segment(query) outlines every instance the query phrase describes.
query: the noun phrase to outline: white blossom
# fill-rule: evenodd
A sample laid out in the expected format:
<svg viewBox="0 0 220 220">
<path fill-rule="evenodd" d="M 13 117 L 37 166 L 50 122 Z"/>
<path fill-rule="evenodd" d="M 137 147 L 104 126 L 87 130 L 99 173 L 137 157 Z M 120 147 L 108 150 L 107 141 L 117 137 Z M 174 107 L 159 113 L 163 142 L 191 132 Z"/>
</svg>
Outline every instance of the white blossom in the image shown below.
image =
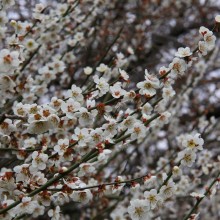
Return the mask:
<svg viewBox="0 0 220 220">
<path fill-rule="evenodd" d="M 75 118 L 75 113 L 79 110 L 81 106 L 80 103 L 71 98 L 70 97 L 67 101 L 62 103 L 61 105 L 61 109 L 63 112 L 64 113 L 65 113 L 67 117 L 71 119 Z"/>
<path fill-rule="evenodd" d="M 115 83 L 113 86 L 110 86 L 110 91 L 113 97 L 115 98 L 119 98 L 125 94 L 125 90 L 120 87 L 122 86 L 120 82 Z"/>
<path fill-rule="evenodd" d="M 103 77 L 99 78 L 98 77 L 96 74 L 93 78 L 95 83 L 96 83 L 96 89 L 97 87 L 100 93 L 100 97 L 101 96 L 105 94 L 109 91 L 109 85 Z"/>
<path fill-rule="evenodd" d="M 182 142 L 183 147 L 193 150 L 202 150 L 203 148 L 204 140 L 201 138 L 199 133 L 198 133 L 194 135 L 187 134 L 189 135 L 186 135 Z"/>
<path fill-rule="evenodd" d="M 179 153 L 178 154 L 178 159 L 181 160 L 181 164 L 185 166 L 191 167 L 195 161 L 196 157 L 196 155 L 194 151 L 189 149 L 186 149 L 184 150 Z"/>
<path fill-rule="evenodd" d="M 48 216 L 51 217 L 51 220 L 59 220 L 61 216 L 60 215 L 60 211 L 61 213 L 60 209 L 59 205 L 58 207 L 57 205 L 55 209 L 50 209 L 48 212 Z"/>
<path fill-rule="evenodd" d="M 149 72 L 145 71 L 145 81 L 141 82 L 138 83 L 137 86 L 140 90 L 139 93 L 148 97 L 151 97 L 156 94 L 156 88 L 157 90 L 160 86 L 159 80 L 154 76 L 147 73 Z"/>
<path fill-rule="evenodd" d="M 169 181 L 167 184 L 162 186 L 160 190 L 160 196 L 165 200 L 171 197 L 172 197 L 176 190 L 176 187 L 174 182 L 173 181 Z"/>
<path fill-rule="evenodd" d="M 102 72 L 106 72 L 108 70 L 108 66 L 102 63 L 99 65 L 100 66 L 96 68 L 97 71 Z"/>
<path fill-rule="evenodd" d="M 171 76 L 175 78 L 178 76 L 179 76 L 183 75 L 186 70 L 187 67 L 185 61 L 183 59 L 175 58 L 174 58 L 172 62 L 173 63 L 170 63 L 169 67 L 171 70 Z"/>
<path fill-rule="evenodd" d="M 189 47 L 184 47 L 186 48 L 181 47 L 179 49 L 178 47 L 178 52 L 175 53 L 175 56 L 182 58 L 191 56 L 192 54 L 192 52 L 191 52 Z"/>
<path fill-rule="evenodd" d="M 4 49 L 0 51 L 0 71 L 6 74 L 11 73 L 19 66 L 20 62 L 19 57 L 19 53 L 16 51 L 12 51 L 12 52 L 7 49 Z"/>
<path fill-rule="evenodd" d="M 157 205 L 157 203 L 160 199 L 159 195 L 158 194 L 156 189 L 151 189 L 150 191 L 146 191 L 144 192 L 144 196 L 147 201 L 147 202 L 149 205 L 150 209 L 155 209 Z"/>
<path fill-rule="evenodd" d="M 40 170 L 44 170 L 46 167 L 46 163 L 48 160 L 48 155 L 43 153 L 40 153 L 36 151 L 35 150 L 32 154 L 32 165 L 33 167 L 38 169 Z"/>
<path fill-rule="evenodd" d="M 90 75 L 92 73 L 93 69 L 90 67 L 86 67 L 84 68 L 84 72 L 86 75 Z"/>
<path fill-rule="evenodd" d="M 128 212 L 132 220 L 146 220 L 151 219 L 149 213 L 149 206 L 147 206 L 147 202 L 145 200 L 135 199 L 130 202 L 130 206 L 128 208 Z"/>
<path fill-rule="evenodd" d="M 91 190 L 85 189 L 87 190 L 79 191 L 73 191 L 73 193 L 69 196 L 71 197 L 73 201 L 83 203 L 83 204 L 87 204 L 93 197 L 91 192 L 89 191 Z"/>
</svg>

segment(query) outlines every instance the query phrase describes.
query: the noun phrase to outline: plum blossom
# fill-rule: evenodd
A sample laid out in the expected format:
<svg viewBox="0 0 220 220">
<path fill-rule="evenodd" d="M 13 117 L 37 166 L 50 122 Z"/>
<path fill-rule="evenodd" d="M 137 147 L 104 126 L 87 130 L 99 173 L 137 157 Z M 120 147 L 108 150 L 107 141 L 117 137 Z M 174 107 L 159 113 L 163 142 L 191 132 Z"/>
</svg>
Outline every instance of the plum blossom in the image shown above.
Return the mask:
<svg viewBox="0 0 220 220">
<path fill-rule="evenodd" d="M 5 75 L 0 75 L 0 91 L 4 92 L 3 91 L 5 90 L 14 92 L 12 91 L 14 91 L 13 89 L 16 85 L 14 82 L 9 76 Z"/>
<path fill-rule="evenodd" d="M 84 68 L 84 72 L 86 75 L 90 75 L 92 73 L 93 69 L 90 67 L 86 67 Z"/>
<path fill-rule="evenodd" d="M 137 139 L 141 139 L 145 137 L 146 135 L 147 127 L 146 129 L 145 125 L 138 121 L 136 122 L 135 122 L 132 129 L 129 129 L 129 130 L 131 133 L 131 138 L 132 140 Z"/>
<path fill-rule="evenodd" d="M 71 90 L 68 90 L 67 93 L 67 97 L 70 98 L 71 98 L 80 103 L 84 100 L 83 99 L 82 90 L 80 88 L 73 84 L 71 87 Z"/>
<path fill-rule="evenodd" d="M 152 105 L 149 103 L 144 104 L 141 108 L 142 114 L 150 115 L 153 109 Z"/>
<path fill-rule="evenodd" d="M 171 179 L 167 184 L 163 185 L 160 190 L 160 194 L 159 195 L 165 200 L 171 197 L 172 197 L 176 190 L 176 188 L 175 184 Z"/>
<path fill-rule="evenodd" d="M 129 116 L 124 120 L 123 121 L 121 124 L 121 128 L 124 130 L 125 129 L 132 129 L 134 124 L 135 124 L 136 120 L 134 116 Z"/>
<path fill-rule="evenodd" d="M 72 138 L 75 141 L 77 141 L 79 146 L 85 146 L 89 141 L 90 140 L 89 131 L 87 128 L 83 128 L 81 129 L 77 127 L 76 127 L 74 131 L 74 135 L 73 133 Z"/>
<path fill-rule="evenodd" d="M 16 129 L 15 125 L 14 125 L 12 120 L 10 119 L 5 119 L 0 125 L 0 132 L 4 134 L 9 135 L 16 130 Z"/>
<path fill-rule="evenodd" d="M 116 56 L 117 56 L 116 63 L 116 67 L 122 67 L 127 63 L 127 59 L 126 59 L 124 54 L 120 52 L 121 53 L 117 53 Z"/>
<path fill-rule="evenodd" d="M 71 98 L 70 97 L 67 101 L 62 103 L 61 105 L 61 109 L 63 112 L 64 113 L 65 113 L 67 117 L 71 119 L 75 118 L 75 113 L 79 110 L 81 106 L 80 103 Z"/>
<path fill-rule="evenodd" d="M 161 76 L 162 76 L 166 74 L 170 71 L 170 69 L 165 67 L 166 66 L 162 66 L 161 68 L 160 66 L 159 73 Z"/>
<path fill-rule="evenodd" d="M 146 220 L 151 219 L 150 217 L 149 210 L 149 206 L 148 206 L 146 201 L 145 200 L 135 199 L 136 200 L 131 200 L 130 205 L 128 208 L 128 212 L 132 220 Z"/>
<path fill-rule="evenodd" d="M 217 15 L 215 18 L 216 23 L 220 23 L 220 15 Z"/>
<path fill-rule="evenodd" d="M 205 195 L 200 193 L 193 192 L 189 194 L 191 195 L 189 196 L 191 196 L 198 199 L 205 197 Z"/>
<path fill-rule="evenodd" d="M 215 45 L 216 38 L 213 33 L 213 32 L 206 28 L 202 26 L 203 27 L 200 27 L 199 31 L 200 33 L 203 37 L 204 41 L 200 41 L 199 44 L 199 50 L 200 52 L 203 56 L 207 54 L 207 51 L 209 51 L 213 49 Z"/>
<path fill-rule="evenodd" d="M 195 161 L 196 157 L 196 153 L 192 150 L 190 149 L 186 149 L 178 153 L 178 160 L 181 160 L 181 164 L 185 166 L 191 167 Z"/>
<path fill-rule="evenodd" d="M 209 50 L 212 50 L 214 48 L 215 44 L 216 38 L 210 30 L 208 33 L 204 35 L 204 40 Z"/>
<path fill-rule="evenodd" d="M 99 96 L 101 96 L 105 94 L 109 91 L 109 85 L 103 77 L 99 78 L 96 74 L 93 78 L 95 83 L 96 83 L 96 87 L 99 91 L 100 92 Z"/>
<path fill-rule="evenodd" d="M 186 63 L 183 59 L 175 58 L 174 58 L 172 62 L 172 63 L 169 64 L 169 68 L 171 69 L 171 76 L 175 78 L 178 76 L 179 76 L 183 75 L 187 67 Z"/>
<path fill-rule="evenodd" d="M 52 128 L 52 126 L 51 122 L 47 120 L 42 118 L 42 119 L 32 121 L 29 125 L 27 131 L 29 132 L 27 133 L 34 134 L 40 134 L 45 132 Z"/>
<path fill-rule="evenodd" d="M 80 165 L 80 169 L 78 173 L 79 178 L 80 177 L 94 173 L 95 169 L 95 168 L 92 164 L 88 163 L 84 163 Z"/>
<path fill-rule="evenodd" d="M 117 125 L 115 121 L 116 120 L 110 120 L 109 122 L 104 124 L 102 127 L 104 131 L 104 136 L 108 137 L 112 137 L 117 134 L 118 130 L 117 129 Z"/>
<path fill-rule="evenodd" d="M 37 42 L 33 39 L 27 39 L 24 44 L 25 48 L 29 51 L 33 51 L 37 49 L 38 45 L 38 43 L 35 43 Z"/>
<path fill-rule="evenodd" d="M 162 91 L 163 92 L 162 95 L 163 99 L 167 101 L 171 99 L 176 93 L 171 86 L 167 86 L 169 87 L 164 87 Z"/>
<path fill-rule="evenodd" d="M 58 143 L 54 148 L 55 152 L 57 152 L 59 155 L 63 155 L 66 151 L 69 146 L 69 140 L 67 139 L 60 139 L 59 138 Z"/>
<path fill-rule="evenodd" d="M 137 87 L 141 90 L 138 92 L 142 95 L 144 95 L 148 97 L 151 97 L 156 94 L 156 88 L 157 90 L 160 86 L 159 80 L 154 76 L 149 74 L 147 70 L 145 70 L 145 81 L 137 83 Z"/>
<path fill-rule="evenodd" d="M 126 211 L 126 210 L 123 206 L 121 207 L 117 207 L 117 209 L 115 209 L 112 213 L 111 211 L 110 217 L 114 220 L 123 220 L 124 219 L 124 215 Z"/>
<path fill-rule="evenodd" d="M 56 78 L 55 72 L 48 67 L 49 66 L 45 66 L 41 68 L 39 68 L 38 73 L 41 75 L 42 79 L 43 80 L 47 82 L 49 82 Z"/>
<path fill-rule="evenodd" d="M 46 168 L 46 164 L 48 160 L 48 155 L 43 153 L 40 153 L 36 151 L 35 150 L 32 154 L 32 167 L 35 168 L 39 169 L 40 170 L 44 170 Z"/>
<path fill-rule="evenodd" d="M 155 209 L 157 205 L 157 203 L 160 199 L 160 196 L 158 194 L 156 189 L 151 189 L 150 191 L 146 191 L 144 192 L 144 196 L 147 201 L 149 205 L 150 209 Z"/>
<path fill-rule="evenodd" d="M 40 4 L 36 4 L 34 9 L 33 10 L 34 12 L 41 13 L 45 8 L 45 4 L 44 6 L 41 2 Z"/>
<path fill-rule="evenodd" d="M 91 130 L 90 135 L 91 138 L 90 141 L 91 144 L 97 144 L 102 142 L 104 138 L 102 129 L 101 128 L 97 128 L 93 130 Z"/>
<path fill-rule="evenodd" d="M 59 206 L 66 204 L 64 203 L 68 203 L 70 200 L 68 194 L 61 192 L 56 192 L 58 193 L 54 193 L 52 197 L 53 202 L 57 205 L 61 205 Z"/>
<path fill-rule="evenodd" d="M 97 114 L 97 110 L 92 110 L 90 113 L 86 108 L 82 107 L 79 110 L 79 112 L 75 113 L 75 115 L 79 120 L 79 124 L 82 126 L 88 126 L 92 124 Z"/>
<path fill-rule="evenodd" d="M 189 47 L 184 47 L 186 48 L 181 47 L 179 49 L 178 47 L 178 52 L 175 53 L 175 56 L 182 58 L 191 56 L 192 54 L 192 52 L 191 52 Z"/>
<path fill-rule="evenodd" d="M 124 89 L 121 88 L 122 84 L 121 86 L 121 82 L 118 82 L 116 83 L 112 86 L 110 86 L 110 91 L 111 93 L 114 98 L 119 98 L 125 94 L 126 93 Z"/>
<path fill-rule="evenodd" d="M 37 201 L 32 201 L 31 197 L 23 197 L 21 203 L 16 207 L 15 212 L 15 213 L 19 214 L 19 215 L 24 213 L 27 214 L 32 214 L 35 208 L 38 206 Z"/>
<path fill-rule="evenodd" d="M 12 51 L 12 52 L 7 49 L 2 49 L 0 52 L 0 69 L 1 73 L 9 74 L 13 73 L 14 70 L 19 66 L 20 62 L 19 57 L 19 53 L 16 51 Z"/>
<path fill-rule="evenodd" d="M 60 214 L 61 210 L 60 211 L 60 206 L 56 206 L 56 208 L 54 209 L 50 209 L 48 212 L 48 216 L 51 217 L 51 220 L 59 220 L 61 216 Z"/>
<path fill-rule="evenodd" d="M 122 101 L 125 102 L 134 100 L 134 99 L 136 96 L 136 94 L 134 90 L 132 90 L 130 91 L 125 93 L 125 94 Z"/>
<path fill-rule="evenodd" d="M 65 65 L 63 61 L 59 60 L 56 58 L 55 57 L 54 61 L 49 64 L 49 65 L 53 70 L 55 74 L 58 73 L 60 73 L 64 71 L 65 67 Z"/>
<path fill-rule="evenodd" d="M 199 41 L 199 47 L 198 45 L 199 50 L 199 54 L 201 54 L 203 56 L 207 55 L 208 51 L 208 47 L 206 43 L 203 41 Z"/>
<path fill-rule="evenodd" d="M 44 173 L 38 172 L 37 172 L 33 174 L 31 181 L 35 180 L 38 186 L 39 185 L 43 185 L 47 182 L 47 178 L 45 178 Z M 32 187 L 33 189 L 33 186 Z"/>
<path fill-rule="evenodd" d="M 209 29 L 203 26 L 201 26 L 199 30 L 199 33 L 203 36 L 205 36 L 205 33 L 206 35 L 209 31 Z"/>
<path fill-rule="evenodd" d="M 0 25 L 2 26 L 8 22 L 8 20 L 7 15 L 5 11 L 1 11 L 0 14 Z"/>
<path fill-rule="evenodd" d="M 107 162 L 108 159 L 112 151 L 108 149 L 104 149 L 104 151 L 103 149 L 101 153 L 99 153 L 98 157 L 98 161 L 103 162 L 103 163 Z"/>
<path fill-rule="evenodd" d="M 102 63 L 99 65 L 100 66 L 96 68 L 96 70 L 102 73 L 107 71 L 108 70 L 108 66 Z"/>
<path fill-rule="evenodd" d="M 152 175 L 148 176 L 147 175 L 144 179 L 144 185 L 149 188 L 154 187 L 155 187 L 155 186 L 157 183 L 157 177 Z"/>
<path fill-rule="evenodd" d="M 33 213 L 33 217 L 35 218 L 39 216 L 44 214 L 45 212 L 45 207 L 41 205 L 37 205 L 34 209 Z"/>
<path fill-rule="evenodd" d="M 61 108 L 62 102 L 62 100 L 57 98 L 58 97 L 52 97 L 50 104 L 51 107 L 57 111 Z"/>
<path fill-rule="evenodd" d="M 167 111 L 164 112 L 160 114 L 160 116 L 156 119 L 157 120 L 152 123 L 156 125 L 159 126 L 163 126 L 164 124 L 168 124 L 169 120 L 171 116 L 171 113 Z"/>
<path fill-rule="evenodd" d="M 22 165 L 14 167 L 14 170 L 16 174 L 16 181 L 18 182 L 20 181 L 25 183 L 26 181 L 27 183 L 31 175 L 29 168 L 30 165 L 28 164 L 22 164 Z"/>
<path fill-rule="evenodd" d="M 75 42 L 79 42 L 83 40 L 84 38 L 84 33 L 82 32 L 77 32 L 74 36 L 74 38 Z"/>
<path fill-rule="evenodd" d="M 1 194 L 0 198 L 2 199 L 4 195 L 4 192 L 11 194 L 13 193 L 16 188 L 15 180 L 12 175 L 13 175 L 13 172 L 9 171 L 6 170 L 5 172 L 3 171 L 0 175 L 0 190 Z"/>
<path fill-rule="evenodd" d="M 120 77 L 126 82 L 130 81 L 129 80 L 129 76 L 127 72 L 126 71 L 119 68 Z"/>
<path fill-rule="evenodd" d="M 194 135 L 187 134 L 183 140 L 182 142 L 182 146 L 189 149 L 196 151 L 197 150 L 203 150 L 203 147 L 204 141 L 201 137 L 199 133 L 198 133 Z"/>
<path fill-rule="evenodd" d="M 86 204 L 92 200 L 93 196 L 90 190 L 86 189 L 87 190 L 79 191 L 73 191 L 73 193 L 69 196 L 71 197 L 73 201 L 78 202 L 82 202 L 80 203 Z"/>
<path fill-rule="evenodd" d="M 180 167 L 176 166 L 174 166 L 172 170 L 172 173 L 174 177 L 178 177 L 182 175 L 182 171 Z"/>
</svg>

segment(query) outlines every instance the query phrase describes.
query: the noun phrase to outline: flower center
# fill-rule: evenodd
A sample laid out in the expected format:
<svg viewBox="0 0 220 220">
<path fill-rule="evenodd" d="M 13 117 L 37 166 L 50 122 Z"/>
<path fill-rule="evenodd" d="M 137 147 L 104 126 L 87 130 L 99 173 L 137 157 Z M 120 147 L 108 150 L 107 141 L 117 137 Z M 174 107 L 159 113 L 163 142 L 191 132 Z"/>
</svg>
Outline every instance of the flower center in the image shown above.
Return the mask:
<svg viewBox="0 0 220 220">
<path fill-rule="evenodd" d="M 4 63 L 11 64 L 12 60 L 12 58 L 9 54 L 7 55 L 2 59 L 4 59 Z"/>
</svg>

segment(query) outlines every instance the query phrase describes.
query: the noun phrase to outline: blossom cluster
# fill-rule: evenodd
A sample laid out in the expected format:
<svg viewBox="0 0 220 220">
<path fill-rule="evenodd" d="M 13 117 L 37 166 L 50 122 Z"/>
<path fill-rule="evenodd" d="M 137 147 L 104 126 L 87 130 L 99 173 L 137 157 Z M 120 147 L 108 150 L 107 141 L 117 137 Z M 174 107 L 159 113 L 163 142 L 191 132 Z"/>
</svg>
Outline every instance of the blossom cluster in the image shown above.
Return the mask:
<svg viewBox="0 0 220 220">
<path fill-rule="evenodd" d="M 40 218 L 47 215 L 51 220 L 62 219 L 70 219 L 72 208 L 84 211 L 75 219 L 104 219 L 100 212 L 109 211 L 108 217 L 114 220 L 124 219 L 141 220 L 153 219 L 172 218 L 196 219 L 199 214 L 195 209 L 204 197 L 213 198 L 218 192 L 220 157 L 216 157 L 206 144 L 214 139 L 210 134 L 219 124 L 215 118 L 207 119 L 202 117 L 186 126 L 182 126 L 181 115 L 182 104 L 189 103 L 192 88 L 196 88 L 208 67 L 213 65 L 218 54 L 217 41 L 214 31 L 202 26 L 196 34 L 204 39 L 194 43 L 195 51 L 189 46 L 179 47 L 171 61 L 153 71 L 146 68 L 141 72 L 142 78 L 137 81 L 133 80 L 129 65 L 138 58 L 134 49 L 126 46 L 127 51 L 115 45 L 123 35 L 123 27 L 116 31 L 109 47 L 105 48 L 103 53 L 91 62 L 85 63 L 83 52 L 86 48 L 94 49 L 101 39 L 97 39 L 96 32 L 100 31 L 97 25 L 101 12 L 110 11 L 116 3 L 109 1 L 70 1 L 49 6 L 37 3 L 32 11 L 33 22 L 8 19 L 7 13 L 16 1 L 1 1 L 0 22 L 0 38 L 5 41 L 3 48 L 0 48 L 0 151 L 7 162 L 0 167 L 0 219 L 10 220 L 26 217 Z M 191 206 L 183 201 L 185 206 L 182 210 L 181 200 L 186 195 L 195 198 L 196 204 Z M 166 141 L 161 150 L 158 144 L 162 139 Z M 198 75 L 188 74 L 192 69 L 197 71 Z M 219 16 L 217 16 L 215 26 L 219 26 Z M 108 53 L 114 52 L 113 58 Z M 177 208 L 182 211 L 178 213 Z"/>
</svg>

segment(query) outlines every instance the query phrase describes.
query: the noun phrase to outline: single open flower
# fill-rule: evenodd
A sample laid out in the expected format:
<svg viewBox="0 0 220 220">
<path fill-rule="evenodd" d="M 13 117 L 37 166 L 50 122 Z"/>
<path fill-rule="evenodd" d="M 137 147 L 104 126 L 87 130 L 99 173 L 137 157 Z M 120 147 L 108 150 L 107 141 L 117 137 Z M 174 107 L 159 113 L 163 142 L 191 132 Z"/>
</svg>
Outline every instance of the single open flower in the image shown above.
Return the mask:
<svg viewBox="0 0 220 220">
<path fill-rule="evenodd" d="M 181 47 L 177 50 L 179 51 L 175 53 L 175 56 L 182 58 L 191 56 L 192 54 L 192 52 L 191 52 L 189 47 L 184 47 L 186 48 Z"/>
</svg>

